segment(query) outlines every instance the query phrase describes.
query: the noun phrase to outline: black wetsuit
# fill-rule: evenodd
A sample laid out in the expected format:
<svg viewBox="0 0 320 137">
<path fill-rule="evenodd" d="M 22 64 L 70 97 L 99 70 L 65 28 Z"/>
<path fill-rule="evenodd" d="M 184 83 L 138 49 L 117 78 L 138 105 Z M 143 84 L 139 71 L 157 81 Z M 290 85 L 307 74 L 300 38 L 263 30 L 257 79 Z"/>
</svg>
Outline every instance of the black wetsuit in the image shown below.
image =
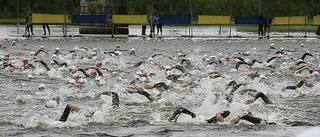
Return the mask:
<svg viewBox="0 0 320 137">
<path fill-rule="evenodd" d="M 112 107 L 117 108 L 115 107 L 119 107 L 119 98 L 117 93 L 113 92 L 104 92 L 101 94 L 111 96 L 112 98 Z"/>
<path fill-rule="evenodd" d="M 181 76 L 182 75 L 178 75 L 172 74 L 173 75 L 169 75 L 165 78 L 169 80 L 170 80 L 175 83 L 177 82 L 177 81 Z"/>
<path fill-rule="evenodd" d="M 161 88 L 165 88 L 163 89 L 168 90 L 170 87 L 163 82 L 161 82 L 154 84 L 154 86 L 153 87 L 158 89 Z"/>
<path fill-rule="evenodd" d="M 240 90 L 239 93 L 242 95 L 246 94 L 246 93 L 253 97 L 254 97 L 255 101 L 256 100 L 259 98 L 260 98 L 267 104 L 273 104 L 273 103 L 264 93 L 260 92 L 256 91 L 258 90 L 252 89 L 242 89 L 244 90 Z"/>
<path fill-rule="evenodd" d="M 34 55 L 35 56 L 39 56 L 37 55 L 41 52 L 44 52 L 45 54 L 49 54 L 48 53 L 41 49 L 37 51 Z"/>
<path fill-rule="evenodd" d="M 263 119 L 256 117 L 245 115 L 242 116 L 238 118 L 243 119 L 254 124 L 262 124 L 260 123 L 264 120 Z"/>
<path fill-rule="evenodd" d="M 154 97 L 153 97 L 148 93 L 146 91 L 140 90 L 136 93 L 138 93 L 145 96 L 147 98 L 149 98 L 147 99 L 151 102 L 155 100 Z"/>
<path fill-rule="evenodd" d="M 237 84 L 237 82 L 233 80 L 234 81 L 230 81 L 227 86 L 229 87 L 230 85 L 232 87 L 231 92 L 226 96 L 226 100 L 231 103 L 233 100 L 234 92 L 239 88 L 241 88 L 239 87 L 243 85 L 241 84 Z"/>
<path fill-rule="evenodd" d="M 41 61 L 39 62 L 45 67 L 47 71 L 50 71 L 50 68 L 45 62 Z"/>
<path fill-rule="evenodd" d="M 174 121 L 175 122 L 176 122 L 180 114 L 183 113 L 187 114 L 193 117 L 193 119 L 196 115 L 192 112 L 182 107 L 178 107 L 180 108 L 177 108 L 175 112 L 173 114 L 169 119 L 170 123 L 173 119 Z"/>
<path fill-rule="evenodd" d="M 297 88 L 301 88 L 303 85 L 304 83 L 305 85 L 305 81 L 303 80 L 302 79 L 299 83 L 293 86 L 289 86 L 285 87 L 285 89 L 289 89 L 294 90 Z"/>
<path fill-rule="evenodd" d="M 254 89 L 244 89 L 239 91 L 239 93 L 242 95 L 246 94 L 246 93 L 253 97 L 254 97 L 255 100 L 259 98 L 260 98 L 267 104 L 273 104 L 273 103 L 265 94 Z M 232 91 L 231 89 L 230 95 L 229 93 L 226 97 L 226 100 L 231 103 L 233 99 L 234 93 L 241 85 L 242 84 L 237 84 L 236 81 L 232 81 L 228 83 L 228 86 L 232 86 Z"/>
<path fill-rule="evenodd" d="M 63 113 L 60 118 L 59 121 L 66 122 L 70 113 L 71 109 L 70 105 L 68 104 L 65 108 Z"/>
<path fill-rule="evenodd" d="M 215 117 L 217 116 L 215 116 L 211 118 L 205 121 L 207 121 L 207 123 L 215 123 L 219 120 Z M 225 118 L 230 115 L 230 111 L 222 111 L 224 112 L 220 113 L 223 118 Z"/>
</svg>

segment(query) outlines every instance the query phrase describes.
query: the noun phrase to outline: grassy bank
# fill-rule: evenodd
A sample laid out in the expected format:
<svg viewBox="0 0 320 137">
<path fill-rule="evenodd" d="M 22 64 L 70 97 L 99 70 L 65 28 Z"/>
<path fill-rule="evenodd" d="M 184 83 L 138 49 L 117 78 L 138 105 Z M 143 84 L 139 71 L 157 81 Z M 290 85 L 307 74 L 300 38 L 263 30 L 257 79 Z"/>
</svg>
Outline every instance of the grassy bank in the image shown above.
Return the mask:
<svg viewBox="0 0 320 137">
<path fill-rule="evenodd" d="M 0 19 L 0 24 L 7 24 L 10 25 L 8 24 L 12 25 L 16 25 L 17 23 L 17 19 Z M 23 19 L 19 19 L 18 23 L 19 21 L 19 24 L 24 24 L 25 22 L 25 20 Z"/>
<path fill-rule="evenodd" d="M 316 32 L 318 26 L 314 26 L 310 25 L 308 26 L 289 26 L 289 31 L 292 32 Z M 257 32 L 258 30 L 258 26 L 239 26 L 238 29 L 238 31 L 243 32 Z M 270 32 L 288 32 L 288 26 L 271 26 L 270 28 Z"/>
</svg>

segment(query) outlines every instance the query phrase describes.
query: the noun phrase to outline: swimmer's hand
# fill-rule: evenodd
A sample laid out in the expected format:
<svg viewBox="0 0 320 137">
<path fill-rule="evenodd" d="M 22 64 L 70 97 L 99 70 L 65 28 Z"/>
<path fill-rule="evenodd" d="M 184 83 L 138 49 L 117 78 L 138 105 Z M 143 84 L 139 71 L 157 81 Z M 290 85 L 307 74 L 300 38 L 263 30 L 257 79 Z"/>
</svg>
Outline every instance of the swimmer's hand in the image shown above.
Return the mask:
<svg viewBox="0 0 320 137">
<path fill-rule="evenodd" d="M 314 86 L 312 83 L 307 83 L 305 84 L 307 87 L 311 87 L 310 88 Z"/>
<path fill-rule="evenodd" d="M 239 83 L 242 84 L 240 85 L 246 86 L 251 83 L 247 82 L 249 81 L 243 81 Z"/>
<path fill-rule="evenodd" d="M 76 113 L 81 109 L 79 107 L 74 105 L 70 105 L 70 110 L 72 113 Z"/>
<path fill-rule="evenodd" d="M 135 89 L 130 89 L 132 88 L 128 89 L 125 89 L 125 91 L 131 94 L 134 93 L 136 93 L 139 92 Z"/>
<path fill-rule="evenodd" d="M 95 93 L 94 99 L 96 99 L 100 98 L 100 96 L 104 93 L 97 93 L 96 95 Z"/>
<path fill-rule="evenodd" d="M 256 101 L 254 100 L 256 99 L 250 99 L 245 102 L 246 104 L 250 104 Z"/>
<path fill-rule="evenodd" d="M 216 113 L 216 118 L 219 122 L 223 122 L 224 121 L 224 117 L 219 113 Z"/>
<path fill-rule="evenodd" d="M 240 117 L 238 116 L 236 117 L 235 117 L 230 121 L 230 125 L 234 126 L 235 125 L 238 123 L 239 123 L 240 119 Z"/>
</svg>

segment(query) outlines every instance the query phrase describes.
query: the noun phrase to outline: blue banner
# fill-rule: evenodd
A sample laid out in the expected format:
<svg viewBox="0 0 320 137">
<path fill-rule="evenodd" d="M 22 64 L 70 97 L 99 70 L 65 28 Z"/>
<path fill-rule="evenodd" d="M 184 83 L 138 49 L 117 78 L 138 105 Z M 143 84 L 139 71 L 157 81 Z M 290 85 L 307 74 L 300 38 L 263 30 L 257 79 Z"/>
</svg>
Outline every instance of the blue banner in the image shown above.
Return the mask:
<svg viewBox="0 0 320 137">
<path fill-rule="evenodd" d="M 164 24 L 191 24 L 191 15 L 159 15 L 159 23 Z"/>
<path fill-rule="evenodd" d="M 74 23 L 106 23 L 107 21 L 107 16 L 105 15 L 72 15 L 71 18 L 71 22 Z"/>
<path fill-rule="evenodd" d="M 236 16 L 238 17 L 234 17 L 234 24 L 254 24 L 258 25 L 259 24 L 264 25 L 268 24 L 268 18 L 266 17 L 244 17 Z"/>
</svg>

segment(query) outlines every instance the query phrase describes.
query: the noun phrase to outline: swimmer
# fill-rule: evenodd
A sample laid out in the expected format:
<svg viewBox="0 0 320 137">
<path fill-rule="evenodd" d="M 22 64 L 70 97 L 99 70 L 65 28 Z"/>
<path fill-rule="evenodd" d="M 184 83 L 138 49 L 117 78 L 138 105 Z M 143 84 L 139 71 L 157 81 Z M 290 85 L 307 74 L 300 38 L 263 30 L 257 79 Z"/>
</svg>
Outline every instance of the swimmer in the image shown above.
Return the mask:
<svg viewBox="0 0 320 137">
<path fill-rule="evenodd" d="M 21 69 L 24 70 L 31 69 L 29 68 L 34 68 L 36 67 L 32 64 L 28 62 L 30 61 L 26 58 L 23 58 L 22 61 L 23 65 Z"/>
<path fill-rule="evenodd" d="M 226 95 L 226 100 L 231 103 L 233 99 L 234 93 L 236 90 L 242 86 L 244 86 L 250 83 L 243 81 L 242 80 L 239 84 L 234 80 L 230 81 L 227 85 L 227 86 L 225 90 L 228 90 L 230 86 L 232 88 L 229 94 Z"/>
<path fill-rule="evenodd" d="M 54 52 L 53 54 L 58 55 L 60 55 L 61 54 L 60 49 L 61 48 L 57 47 Z"/>
<path fill-rule="evenodd" d="M 230 111 L 222 111 L 224 112 L 216 113 L 215 116 L 209 119 L 205 120 L 206 121 L 208 122 L 206 123 L 213 123 L 222 122 L 225 120 L 223 119 L 230 115 Z"/>
<path fill-rule="evenodd" d="M 190 111 L 189 110 L 182 107 L 178 107 L 174 112 L 172 116 L 168 119 L 170 123 L 173 119 L 175 123 L 176 121 L 177 123 L 177 120 L 181 113 L 183 113 L 189 115 L 193 118 L 197 117 L 196 116 L 196 114 Z"/>
<path fill-rule="evenodd" d="M 304 61 L 306 56 L 309 56 L 314 58 L 314 56 L 312 54 L 308 53 L 304 53 L 302 57 L 300 58 L 303 62 Z"/>
<path fill-rule="evenodd" d="M 291 68 L 291 69 L 295 69 L 297 71 L 294 73 L 299 74 L 301 73 L 305 70 L 307 70 L 310 74 L 317 73 L 319 74 L 320 72 L 320 68 L 318 67 L 312 67 L 312 65 L 310 64 L 307 64 L 303 65 L 299 67 L 295 68 Z"/>
<path fill-rule="evenodd" d="M 45 67 L 47 71 L 50 71 L 50 67 L 41 59 L 36 59 L 38 60 L 34 60 L 34 62 L 39 62 Z"/>
<path fill-rule="evenodd" d="M 101 92 L 103 93 L 99 93 L 95 95 L 94 99 L 96 99 L 100 98 L 101 95 L 107 95 L 112 97 L 112 107 L 114 108 L 119 107 L 119 98 L 117 93 L 113 92 Z"/>
<path fill-rule="evenodd" d="M 136 49 L 132 48 L 129 54 L 131 55 L 135 55 L 133 56 L 137 55 L 135 54 L 135 50 Z"/>
<path fill-rule="evenodd" d="M 156 99 L 155 98 L 151 96 L 148 92 L 144 91 L 142 87 L 127 87 L 129 88 L 125 89 L 128 93 L 132 94 L 133 93 L 137 93 L 143 95 L 151 102 L 152 102 Z"/>
<path fill-rule="evenodd" d="M 68 64 L 64 62 L 63 63 L 59 63 L 56 59 L 53 59 L 50 64 L 55 65 L 59 65 L 57 66 L 62 67 L 65 66 L 63 67 L 68 67 Z"/>
<path fill-rule="evenodd" d="M 59 121 L 64 122 L 66 122 L 69 116 L 70 112 L 75 113 L 79 112 L 80 108 L 78 106 L 74 105 L 68 105 L 70 104 L 66 105 L 66 106 L 63 113 L 60 118 Z"/>
<path fill-rule="evenodd" d="M 244 115 L 240 116 L 237 116 L 233 118 L 230 122 L 231 125 L 234 126 L 239 123 L 240 120 L 245 120 L 254 124 L 262 124 L 263 122 L 267 124 L 276 124 L 274 123 L 270 123 L 266 121 L 268 120 L 264 120 L 258 117 L 256 117 L 252 116 L 252 112 L 250 111 L 246 112 Z"/>
<path fill-rule="evenodd" d="M 264 62 L 260 61 L 259 61 L 255 59 L 253 61 L 248 63 L 249 62 L 244 61 L 241 61 L 237 62 L 236 67 L 235 67 L 238 71 L 238 69 L 242 64 L 250 66 L 250 67 L 253 66 L 256 62 L 261 64 Z M 264 64 L 266 64 L 266 67 L 275 68 L 274 66 L 270 65 L 271 61 L 273 61 L 275 59 L 280 58 L 276 56 L 274 57 L 272 57 L 265 62 Z"/>
<path fill-rule="evenodd" d="M 221 70 L 217 70 L 217 71 L 210 72 L 209 75 L 210 78 L 216 78 L 220 77 L 225 78 L 223 72 Z"/>
<path fill-rule="evenodd" d="M 306 86 L 311 88 L 312 86 L 313 88 L 313 84 L 308 82 L 308 81 L 304 79 L 302 80 L 297 84 L 293 86 L 288 86 L 282 89 L 282 91 L 285 91 L 286 89 L 295 90 L 298 94 L 302 94 L 302 89 L 300 88 L 304 85 L 306 85 Z"/>
<path fill-rule="evenodd" d="M 252 71 L 254 72 L 250 72 L 246 75 L 252 79 L 260 77 L 260 73 L 259 75 L 258 71 Z"/>
<path fill-rule="evenodd" d="M 153 85 L 147 84 L 146 83 L 144 84 L 143 85 L 145 89 L 151 89 L 155 88 L 159 90 L 160 91 L 165 91 L 170 89 L 172 87 L 163 82 L 160 82 Z"/>
<path fill-rule="evenodd" d="M 256 91 L 258 90 L 252 89 L 243 89 L 245 90 L 241 90 L 239 91 L 242 96 L 243 94 L 247 93 L 253 97 L 255 98 L 251 99 L 250 99 L 245 102 L 246 104 L 250 104 L 254 102 L 258 99 L 260 98 L 265 102 L 263 103 L 269 104 L 273 104 L 273 103 L 264 93 L 260 92 Z"/>
<path fill-rule="evenodd" d="M 42 52 L 46 54 L 48 54 L 44 49 L 44 47 L 42 45 L 39 50 L 36 52 L 35 52 L 34 56 L 38 56 L 39 53 Z"/>
</svg>

